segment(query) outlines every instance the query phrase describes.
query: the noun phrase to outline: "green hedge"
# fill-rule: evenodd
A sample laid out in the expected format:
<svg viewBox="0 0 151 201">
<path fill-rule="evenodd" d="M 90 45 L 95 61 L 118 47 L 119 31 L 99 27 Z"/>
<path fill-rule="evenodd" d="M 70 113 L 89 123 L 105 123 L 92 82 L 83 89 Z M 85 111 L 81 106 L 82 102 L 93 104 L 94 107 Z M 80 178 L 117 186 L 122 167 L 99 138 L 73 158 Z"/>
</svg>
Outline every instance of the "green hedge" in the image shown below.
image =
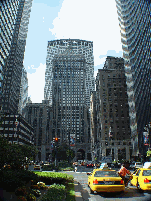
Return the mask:
<svg viewBox="0 0 151 201">
<path fill-rule="evenodd" d="M 43 171 L 51 171 L 55 169 L 55 165 L 53 164 L 49 164 L 51 165 L 43 165 L 42 168 Z"/>
<path fill-rule="evenodd" d="M 40 200 L 41 201 L 65 201 L 66 199 L 66 189 L 64 185 L 54 184 L 55 185 L 51 185 L 47 192 Z"/>
<path fill-rule="evenodd" d="M 50 185 L 55 183 L 60 184 L 65 184 L 65 183 L 73 181 L 73 177 L 72 175 L 68 175 L 64 173 L 50 172 L 34 172 L 39 176 L 39 180 L 43 182 L 47 185 Z"/>
</svg>

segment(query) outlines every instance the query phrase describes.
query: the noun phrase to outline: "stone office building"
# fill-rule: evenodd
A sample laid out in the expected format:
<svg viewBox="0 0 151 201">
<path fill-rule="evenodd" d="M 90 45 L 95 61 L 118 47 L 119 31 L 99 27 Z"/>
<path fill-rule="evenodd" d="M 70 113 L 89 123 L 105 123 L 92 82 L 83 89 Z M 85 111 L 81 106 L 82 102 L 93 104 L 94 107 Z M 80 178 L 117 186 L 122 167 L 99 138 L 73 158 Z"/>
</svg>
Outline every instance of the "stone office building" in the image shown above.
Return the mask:
<svg viewBox="0 0 151 201">
<path fill-rule="evenodd" d="M 121 58 L 111 57 L 107 57 L 103 69 L 99 69 L 97 74 L 96 81 L 96 85 L 97 97 L 99 104 L 99 110 L 97 119 L 100 119 L 101 125 L 98 124 L 98 133 L 100 130 L 100 133 L 96 135 L 100 136 L 100 151 L 102 157 L 112 155 L 112 159 L 119 160 L 123 159 L 130 160 L 130 156 L 132 151 L 131 146 L 131 132 L 130 125 L 129 110 L 127 92 L 126 80 L 125 76 L 124 65 L 124 60 Z"/>
<path fill-rule="evenodd" d="M 25 119 L 31 124 L 34 129 L 34 145 L 37 147 L 38 151 L 39 151 L 37 156 L 36 157 L 36 161 L 47 161 L 51 159 L 51 155 L 53 147 L 52 146 L 52 140 L 53 142 L 52 135 L 52 121 L 51 123 L 52 117 L 52 108 L 48 105 L 47 101 L 43 101 L 42 103 L 28 103 L 25 108 L 24 115 L 25 113 Z"/>
</svg>

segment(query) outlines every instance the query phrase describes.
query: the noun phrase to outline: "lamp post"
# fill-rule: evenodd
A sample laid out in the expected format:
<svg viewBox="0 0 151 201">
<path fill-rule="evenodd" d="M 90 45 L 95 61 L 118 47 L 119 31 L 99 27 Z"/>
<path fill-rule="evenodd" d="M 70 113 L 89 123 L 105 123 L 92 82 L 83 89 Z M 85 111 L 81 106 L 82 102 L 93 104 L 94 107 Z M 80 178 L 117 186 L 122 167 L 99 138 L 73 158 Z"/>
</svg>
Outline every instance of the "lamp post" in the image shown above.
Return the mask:
<svg viewBox="0 0 151 201">
<path fill-rule="evenodd" d="M 111 141 L 111 158 L 112 156 L 112 140 L 113 134 L 112 136 L 111 126 L 109 129 L 109 137 Z"/>
<path fill-rule="evenodd" d="M 57 149 L 58 143 L 58 139 L 59 138 L 55 137 L 55 170 L 57 170 Z"/>
</svg>

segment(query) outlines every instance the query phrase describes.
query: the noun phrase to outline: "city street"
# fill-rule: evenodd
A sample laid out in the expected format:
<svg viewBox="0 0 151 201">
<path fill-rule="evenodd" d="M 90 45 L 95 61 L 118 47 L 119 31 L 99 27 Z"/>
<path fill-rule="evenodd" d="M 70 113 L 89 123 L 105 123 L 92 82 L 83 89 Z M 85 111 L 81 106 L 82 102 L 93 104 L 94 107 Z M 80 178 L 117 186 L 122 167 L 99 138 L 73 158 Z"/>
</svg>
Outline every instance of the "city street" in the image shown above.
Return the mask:
<svg viewBox="0 0 151 201">
<path fill-rule="evenodd" d="M 139 193 L 137 189 L 134 187 L 132 187 L 126 188 L 124 193 L 117 193 L 119 194 L 110 193 L 106 194 L 96 193 L 94 195 L 90 194 L 90 192 L 89 188 L 87 184 L 88 177 L 86 173 L 87 172 L 91 172 L 92 170 L 92 168 L 88 168 L 80 166 L 78 166 L 77 172 L 65 172 L 67 173 L 74 176 L 74 179 L 78 182 L 79 188 L 77 189 L 80 189 L 80 193 L 82 196 L 84 201 L 104 201 L 102 200 L 109 201 L 113 201 L 117 200 L 124 201 L 137 201 L 135 200 L 142 201 L 150 201 L 151 199 L 151 194 L 147 193 Z"/>
</svg>

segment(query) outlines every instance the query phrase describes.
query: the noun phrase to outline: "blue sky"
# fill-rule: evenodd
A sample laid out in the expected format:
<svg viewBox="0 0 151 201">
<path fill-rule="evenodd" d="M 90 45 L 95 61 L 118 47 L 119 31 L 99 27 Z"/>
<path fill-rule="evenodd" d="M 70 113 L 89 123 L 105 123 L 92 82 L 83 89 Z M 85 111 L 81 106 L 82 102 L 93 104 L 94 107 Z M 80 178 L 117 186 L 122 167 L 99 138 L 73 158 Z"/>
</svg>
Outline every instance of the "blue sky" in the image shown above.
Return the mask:
<svg viewBox="0 0 151 201">
<path fill-rule="evenodd" d="M 57 39 L 68 38 L 80 39 L 93 41 L 94 61 L 94 77 L 96 74 L 98 69 L 102 68 L 104 64 L 105 58 L 108 56 L 115 56 L 122 57 L 122 48 L 120 35 L 120 31 L 117 13 L 115 0 L 47 0 L 33 0 L 31 12 L 29 22 L 25 53 L 24 64 L 26 70 L 28 75 L 28 85 L 29 87 L 28 94 L 31 98 L 32 102 L 41 102 L 44 98 L 45 71 L 46 65 L 47 47 L 48 41 Z"/>
</svg>

